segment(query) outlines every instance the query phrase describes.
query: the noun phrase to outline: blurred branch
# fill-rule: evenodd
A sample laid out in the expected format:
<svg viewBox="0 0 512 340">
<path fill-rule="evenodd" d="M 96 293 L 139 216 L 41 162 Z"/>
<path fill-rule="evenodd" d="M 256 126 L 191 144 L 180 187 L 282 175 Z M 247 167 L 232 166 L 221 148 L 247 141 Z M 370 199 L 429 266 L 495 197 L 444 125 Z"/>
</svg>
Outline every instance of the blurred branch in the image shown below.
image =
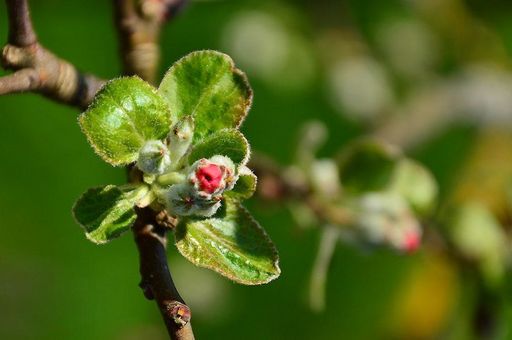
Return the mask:
<svg viewBox="0 0 512 340">
<path fill-rule="evenodd" d="M 288 173 L 282 168 L 270 159 L 260 154 L 254 154 L 250 162 L 249 167 L 254 171 L 258 178 L 258 189 L 257 193 L 263 200 L 278 202 L 295 201 L 299 201 L 305 204 L 313 211 L 317 218 L 326 223 L 341 225 L 348 225 L 352 220 L 351 213 L 340 205 L 334 205 L 319 199 L 313 192 L 310 184 L 300 178 L 296 178 Z"/>
<path fill-rule="evenodd" d="M 5 69 L 15 71 L 13 74 L 0 78 L 0 95 L 29 91 L 38 92 L 56 101 L 81 108 L 87 107 L 94 95 L 105 82 L 94 76 L 80 73 L 75 67 L 65 60 L 60 59 L 42 46 L 38 41 L 31 20 L 27 0 L 6 0 L 9 25 L 9 31 L 8 44 L 2 49 L 2 65 Z"/>
<path fill-rule="evenodd" d="M 187 0 L 114 0 L 115 19 L 120 41 L 120 54 L 122 58 L 123 66 L 123 73 L 127 75 L 137 75 L 152 84 L 156 81 L 160 57 L 160 47 L 158 43 L 162 27 L 165 22 L 176 14 L 185 4 Z"/>
<path fill-rule="evenodd" d="M 135 240 L 139 251 L 140 259 L 140 271 L 142 279 L 140 286 L 143 290 L 144 294 L 148 299 L 156 301 L 171 339 L 182 340 L 193 340 L 194 338 L 190 322 L 191 312 L 189 308 L 181 297 L 175 286 L 169 271 L 167 260 L 166 246 L 167 242 L 166 233 L 167 229 L 159 225 L 160 224 L 155 217 L 155 212 L 150 209 L 143 209 L 138 211 L 138 218 L 135 223 L 133 229 Z"/>
</svg>

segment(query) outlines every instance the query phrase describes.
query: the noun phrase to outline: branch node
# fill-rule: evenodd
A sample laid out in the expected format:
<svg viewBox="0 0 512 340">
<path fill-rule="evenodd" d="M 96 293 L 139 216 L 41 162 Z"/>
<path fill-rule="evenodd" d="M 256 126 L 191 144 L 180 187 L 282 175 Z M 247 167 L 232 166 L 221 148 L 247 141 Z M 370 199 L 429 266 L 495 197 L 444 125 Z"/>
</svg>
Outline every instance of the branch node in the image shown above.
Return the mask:
<svg viewBox="0 0 512 340">
<path fill-rule="evenodd" d="M 16 70 L 25 67 L 33 66 L 33 52 L 35 49 L 33 44 L 29 47 L 20 47 L 8 44 L 2 49 L 2 67 L 6 69 L 12 69 Z"/>
<path fill-rule="evenodd" d="M 165 301 L 166 308 L 169 315 L 178 326 L 181 327 L 185 326 L 191 319 L 191 312 L 190 308 L 186 305 L 180 302 L 176 301 Z"/>
<path fill-rule="evenodd" d="M 166 210 L 163 210 L 156 214 L 155 219 L 158 225 L 171 230 L 175 228 L 178 223 L 178 219 L 168 214 Z"/>
</svg>

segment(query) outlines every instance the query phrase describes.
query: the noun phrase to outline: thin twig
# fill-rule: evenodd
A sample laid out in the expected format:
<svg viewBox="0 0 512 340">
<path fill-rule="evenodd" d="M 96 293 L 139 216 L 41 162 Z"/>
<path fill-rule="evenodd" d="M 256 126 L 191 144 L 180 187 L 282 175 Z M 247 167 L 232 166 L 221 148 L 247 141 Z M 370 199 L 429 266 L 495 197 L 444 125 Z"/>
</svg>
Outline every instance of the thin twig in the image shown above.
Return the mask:
<svg viewBox="0 0 512 340">
<path fill-rule="evenodd" d="M 28 3 L 27 1 L 13 0 L 6 0 L 9 22 L 9 36 L 8 40 L 10 44 L 21 47 L 29 46 L 37 42 L 37 38 L 30 17 Z"/>
<path fill-rule="evenodd" d="M 143 209 L 138 212 L 138 218 L 134 225 L 133 230 L 140 257 L 140 271 L 142 280 L 140 285 L 145 295 L 148 299 L 156 301 L 171 339 L 182 340 L 193 340 L 194 338 L 190 322 L 191 312 L 178 292 L 171 277 L 167 262 L 166 243 L 167 245 L 166 231 L 167 229 L 159 225 L 155 218 L 155 213 L 150 209 Z"/>
<path fill-rule="evenodd" d="M 31 20 L 27 0 L 6 0 L 9 23 L 9 33 L 8 44 L 2 49 L 2 66 L 6 69 L 15 71 L 13 74 L 0 78 L 0 95 L 30 91 L 40 93 L 56 101 L 81 108 L 87 107 L 96 93 L 105 81 L 94 76 L 80 73 L 72 64 L 59 58 L 43 47 L 38 41 Z"/>
<path fill-rule="evenodd" d="M 0 78 L 0 95 L 15 93 L 34 90 L 38 87 L 38 77 L 37 72 L 33 69 L 23 69 L 14 73 Z"/>
<path fill-rule="evenodd" d="M 120 41 L 120 53 L 123 63 L 123 73 L 127 75 L 138 75 L 143 79 L 151 83 L 155 83 L 160 59 L 160 52 L 159 39 L 163 24 L 179 10 L 187 2 L 184 0 L 142 0 L 137 2 L 134 0 L 113 0 L 114 4 L 115 19 Z"/>
<path fill-rule="evenodd" d="M 340 225 L 348 225 L 352 223 L 354 217 L 352 213 L 341 205 L 326 202 L 317 197 L 308 182 L 301 178 L 295 178 L 287 174 L 286 169 L 282 168 L 270 159 L 259 154 L 254 154 L 250 162 L 249 167 L 254 171 L 258 178 L 258 189 L 257 193 L 260 198 L 269 201 L 285 202 L 290 201 L 298 201 L 306 205 L 315 215 L 318 219 L 324 223 Z"/>
</svg>

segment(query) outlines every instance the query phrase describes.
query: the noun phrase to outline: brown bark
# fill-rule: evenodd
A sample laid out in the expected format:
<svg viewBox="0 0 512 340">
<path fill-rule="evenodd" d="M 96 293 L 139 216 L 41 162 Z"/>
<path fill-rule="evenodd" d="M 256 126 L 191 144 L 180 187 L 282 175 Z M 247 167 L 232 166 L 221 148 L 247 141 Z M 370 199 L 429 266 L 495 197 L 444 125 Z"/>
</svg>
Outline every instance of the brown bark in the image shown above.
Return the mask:
<svg viewBox="0 0 512 340">
<path fill-rule="evenodd" d="M 27 0 L 6 0 L 7 10 L 9 21 L 9 33 L 8 44 L 2 49 L 2 66 L 6 69 L 15 71 L 13 74 L 0 78 L 0 95 L 30 91 L 40 93 L 59 102 L 82 108 L 86 108 L 105 81 L 94 76 L 81 73 L 70 63 L 54 55 L 38 42 L 31 20 Z"/>
</svg>

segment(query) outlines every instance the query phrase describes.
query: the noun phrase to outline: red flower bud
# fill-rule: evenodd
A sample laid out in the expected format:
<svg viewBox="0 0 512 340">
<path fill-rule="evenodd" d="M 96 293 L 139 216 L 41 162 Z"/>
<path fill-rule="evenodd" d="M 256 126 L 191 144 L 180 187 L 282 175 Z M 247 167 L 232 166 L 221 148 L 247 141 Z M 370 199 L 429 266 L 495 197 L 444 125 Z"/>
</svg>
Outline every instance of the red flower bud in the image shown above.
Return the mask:
<svg viewBox="0 0 512 340">
<path fill-rule="evenodd" d="M 216 164 L 211 163 L 204 166 L 198 166 L 196 172 L 196 176 L 199 185 L 199 189 L 206 192 L 210 194 L 214 193 L 219 187 L 222 181 L 223 177 L 223 172 L 220 166 Z"/>
<path fill-rule="evenodd" d="M 421 239 L 419 234 L 417 232 L 413 231 L 408 231 L 410 232 L 407 232 L 404 239 L 403 250 L 407 252 L 408 253 L 412 253 L 416 251 L 419 247 L 421 243 Z"/>
</svg>

